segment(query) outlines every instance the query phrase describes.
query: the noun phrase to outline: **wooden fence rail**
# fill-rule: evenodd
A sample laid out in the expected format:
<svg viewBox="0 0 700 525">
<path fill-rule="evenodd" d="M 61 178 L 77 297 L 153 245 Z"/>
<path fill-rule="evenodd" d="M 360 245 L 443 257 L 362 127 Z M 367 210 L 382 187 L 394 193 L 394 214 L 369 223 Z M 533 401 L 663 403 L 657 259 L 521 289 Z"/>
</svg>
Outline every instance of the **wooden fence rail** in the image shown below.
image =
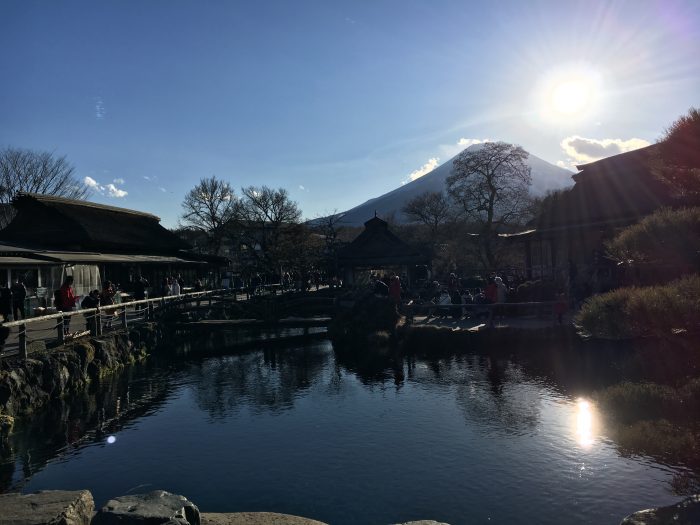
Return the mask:
<svg viewBox="0 0 700 525">
<path fill-rule="evenodd" d="M 153 320 L 158 312 L 179 305 L 197 302 L 198 306 L 202 303 L 206 303 L 210 307 L 214 298 L 221 298 L 236 293 L 226 289 L 208 291 L 194 292 L 173 296 L 168 296 L 132 301 L 95 308 L 82 309 L 66 312 L 62 312 L 5 323 L 1 326 L 9 329 L 8 340 L 14 329 L 17 329 L 19 358 L 26 359 L 29 339 L 28 330 L 34 327 L 39 331 L 55 330 L 56 337 L 40 337 L 46 341 L 55 341 L 59 344 L 64 343 L 66 338 L 66 327 L 70 325 L 72 318 L 78 316 L 86 321 L 91 335 L 96 336 L 102 335 L 104 328 L 111 328 L 114 323 L 125 329 L 133 322 L 141 322 Z M 53 328 L 46 328 L 46 322 L 53 324 Z"/>
</svg>

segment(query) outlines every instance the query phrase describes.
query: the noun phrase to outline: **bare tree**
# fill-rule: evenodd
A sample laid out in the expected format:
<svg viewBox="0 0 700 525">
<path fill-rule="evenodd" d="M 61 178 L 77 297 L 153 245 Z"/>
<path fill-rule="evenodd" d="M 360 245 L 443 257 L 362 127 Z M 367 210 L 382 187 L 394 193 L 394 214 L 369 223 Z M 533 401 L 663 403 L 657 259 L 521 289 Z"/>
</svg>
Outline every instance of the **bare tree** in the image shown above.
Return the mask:
<svg viewBox="0 0 700 525">
<path fill-rule="evenodd" d="M 448 193 L 460 207 L 466 219 L 476 225 L 479 230 L 478 242 L 483 255 L 484 263 L 493 270 L 497 265 L 494 245 L 496 234 L 505 226 L 521 223 L 527 216 L 531 209 L 529 191 L 531 180 L 530 168 L 526 163 L 529 154 L 521 147 L 501 142 L 483 144 L 478 150 L 465 150 L 454 160 L 452 175 L 447 178 Z"/>
<path fill-rule="evenodd" d="M 8 147 L 0 151 L 0 202 L 5 203 L 11 202 L 15 195 L 20 192 L 38 193 L 74 199 L 85 199 L 90 193 L 89 188 L 74 177 L 74 167 L 67 161 L 65 156 L 58 157 L 50 152 L 44 152 L 27 149 Z"/>
<path fill-rule="evenodd" d="M 230 222 L 236 218 L 238 203 L 234 192 L 229 183 L 212 176 L 211 178 L 204 178 L 186 195 L 182 205 L 184 211 L 181 220 L 183 226 L 203 233 L 207 238 L 211 253 L 216 255 L 220 253 L 223 239 Z"/>
<path fill-rule="evenodd" d="M 292 201 L 284 188 L 273 189 L 266 186 L 258 187 L 251 186 L 242 189 L 243 196 L 240 208 L 240 241 L 247 249 L 248 253 L 254 254 L 258 263 L 264 270 L 276 272 L 280 270 L 283 263 L 288 263 L 294 250 L 299 244 L 299 236 L 303 234 L 300 223 L 301 213 L 296 202 Z"/>
<path fill-rule="evenodd" d="M 447 222 L 451 215 L 452 206 L 448 198 L 441 192 L 425 192 L 408 201 L 401 211 L 414 221 L 423 224 L 428 227 L 432 238 L 437 236 L 439 228 Z"/>
</svg>

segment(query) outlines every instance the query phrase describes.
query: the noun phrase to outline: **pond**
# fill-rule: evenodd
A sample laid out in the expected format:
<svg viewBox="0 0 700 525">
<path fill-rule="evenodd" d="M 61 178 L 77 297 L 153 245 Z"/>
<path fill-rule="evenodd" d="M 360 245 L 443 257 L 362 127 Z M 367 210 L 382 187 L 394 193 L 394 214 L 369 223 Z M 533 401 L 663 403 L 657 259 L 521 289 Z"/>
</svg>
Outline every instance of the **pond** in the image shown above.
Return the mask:
<svg viewBox="0 0 700 525">
<path fill-rule="evenodd" d="M 431 358 L 373 359 L 366 361 L 339 357 L 327 340 L 296 346 L 162 363 L 157 359 L 113 379 L 93 393 L 79 396 L 19 425 L 0 461 L 0 490 L 91 489 L 98 506 L 112 496 L 162 489 L 185 495 L 206 512 L 271 511 L 301 515 L 334 524 L 385 524 L 429 518 L 455 525 L 466 523 L 618 523 L 627 514 L 646 507 L 673 503 L 679 499 L 670 489 L 674 477 L 684 473 L 683 466 L 664 465 L 644 456 L 622 457 L 590 395 L 601 376 L 584 368 L 569 370 L 567 383 L 536 371 L 537 367 L 511 357 L 464 354 Z"/>
</svg>

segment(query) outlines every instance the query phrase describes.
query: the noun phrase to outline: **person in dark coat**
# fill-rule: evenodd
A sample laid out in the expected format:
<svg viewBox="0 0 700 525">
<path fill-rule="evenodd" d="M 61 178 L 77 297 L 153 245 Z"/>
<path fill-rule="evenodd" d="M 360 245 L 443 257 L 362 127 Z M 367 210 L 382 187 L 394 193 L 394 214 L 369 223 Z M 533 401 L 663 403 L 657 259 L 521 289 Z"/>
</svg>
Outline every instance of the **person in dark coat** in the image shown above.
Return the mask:
<svg viewBox="0 0 700 525">
<path fill-rule="evenodd" d="M 95 289 L 90 292 L 83 300 L 81 303 L 81 309 L 89 309 L 98 308 L 100 305 L 100 294 L 99 290 Z M 96 333 L 96 317 L 94 313 L 85 313 L 86 323 L 86 329 L 91 331 L 91 333 Z"/>
<path fill-rule="evenodd" d="M 145 299 L 146 295 L 146 291 L 149 285 L 148 281 L 144 278 L 142 276 L 138 276 L 135 282 L 134 287 L 134 300 L 141 300 Z"/>
<path fill-rule="evenodd" d="M 0 289 L 0 314 L 3 318 L 3 322 L 8 322 L 12 313 L 12 293 L 11 289 L 3 285 Z"/>
<path fill-rule="evenodd" d="M 15 320 L 26 319 L 25 308 L 25 301 L 27 293 L 26 287 L 22 278 L 18 278 L 16 282 L 13 284 L 11 289 L 12 293 L 13 315 Z"/>
</svg>

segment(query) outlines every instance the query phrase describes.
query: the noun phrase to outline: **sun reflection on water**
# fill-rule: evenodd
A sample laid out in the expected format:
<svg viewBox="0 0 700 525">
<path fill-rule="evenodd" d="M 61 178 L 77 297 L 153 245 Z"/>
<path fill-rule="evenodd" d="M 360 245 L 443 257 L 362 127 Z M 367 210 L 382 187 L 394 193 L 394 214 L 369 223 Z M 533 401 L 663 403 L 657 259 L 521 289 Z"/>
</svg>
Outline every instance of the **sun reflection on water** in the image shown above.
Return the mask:
<svg viewBox="0 0 700 525">
<path fill-rule="evenodd" d="M 580 398 L 577 402 L 576 425 L 575 433 L 577 443 L 583 448 L 588 449 L 593 445 L 595 440 L 594 431 L 594 419 L 591 404 L 586 400 Z"/>
</svg>

